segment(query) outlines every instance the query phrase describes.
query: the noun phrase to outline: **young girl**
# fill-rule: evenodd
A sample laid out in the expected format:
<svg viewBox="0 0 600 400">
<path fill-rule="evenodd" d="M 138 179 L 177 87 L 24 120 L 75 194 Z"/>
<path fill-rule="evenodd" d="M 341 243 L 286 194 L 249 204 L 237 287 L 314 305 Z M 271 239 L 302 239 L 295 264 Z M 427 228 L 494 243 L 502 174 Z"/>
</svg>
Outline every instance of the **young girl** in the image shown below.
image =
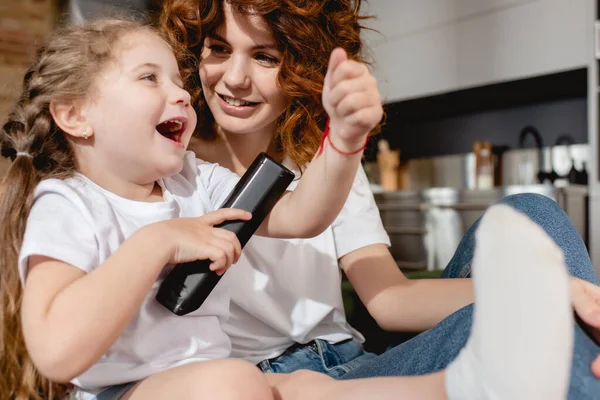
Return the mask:
<svg viewBox="0 0 600 400">
<path fill-rule="evenodd" d="M 256 237 L 248 243 L 240 260 L 229 274 L 232 291 L 231 315 L 225 327 L 232 340 L 233 355 L 255 363 L 265 372 L 289 372 L 300 369 L 319 371 L 334 376 L 413 375 L 438 371 L 447 366 L 465 345 L 471 329 L 472 306 L 464 307 L 473 301 L 471 279 L 409 280 L 403 276 L 387 248 L 389 240 L 383 227 L 364 172 L 359 169 L 350 194 L 339 216 L 324 233 L 314 238 L 297 240 L 278 240 Z M 202 91 L 198 104 L 201 140 L 194 148 L 200 158 L 216 162 L 242 174 L 257 154 L 263 150 L 283 160 L 290 167 L 300 171 L 317 151 L 326 116 L 319 98 L 329 53 L 335 46 L 343 46 L 352 59 L 362 60 L 360 1 L 229 0 L 225 1 L 174 0 L 164 3 L 163 28 L 199 59 L 199 65 L 189 65 Z M 535 194 L 506 197 L 502 202 L 524 213 L 546 230 L 565 253 L 572 278 L 574 308 L 587 325 L 600 328 L 600 293 L 592 266 L 583 243 L 567 217 L 553 201 Z M 362 349 L 363 336 L 346 322 L 340 289 L 341 279 L 340 266 L 375 320 L 386 330 L 427 332 L 378 358 Z M 572 380 L 571 393 L 595 393 L 600 387 L 590 367 L 600 350 L 578 325 L 575 331 L 577 336 L 573 374 L 589 383 L 581 386 L 578 378 Z M 470 276 L 476 224 L 466 236 L 445 273 L 447 277 L 464 278 Z M 248 113 L 242 119 L 228 111 L 233 108 Z M 600 357 L 592 366 L 596 376 L 600 376 Z"/>
<path fill-rule="evenodd" d="M 177 317 L 153 300 L 165 266 L 209 257 L 212 270 L 222 273 L 240 256 L 240 245 L 234 234 L 212 227 L 226 220 L 248 220 L 249 213 L 232 209 L 216 211 L 240 178 L 224 168 L 196 160 L 186 148 L 197 121 L 171 48 L 155 32 L 134 23 L 105 21 L 59 31 L 39 52 L 25 77 L 22 94 L 1 134 L 2 153 L 13 160 L 2 189 L 2 262 L 3 328 L 13 330 L 19 323 L 18 312 L 22 302 L 23 337 L 36 368 L 45 376 L 56 382 L 73 382 L 84 399 L 100 392 L 102 387 L 154 377 L 149 382 L 172 380 L 173 369 L 184 375 L 207 369 L 206 380 L 194 382 L 203 392 L 218 397 L 219 364 L 188 364 L 195 361 L 228 357 L 231 345 L 220 325 L 228 316 L 229 293 L 225 284 L 219 285 L 200 309 L 186 317 Z M 330 133 L 319 155 L 307 170 L 305 182 L 296 191 L 284 195 L 261 227 L 261 234 L 278 237 L 308 237 L 319 233 L 330 224 L 344 202 L 353 180 L 367 135 L 383 114 L 376 86 L 362 76 L 363 70 L 346 60 L 344 51 L 332 53 L 328 91 L 324 99 L 331 116 Z M 34 375 L 22 347 L 22 337 L 4 334 L 2 358 L 8 372 L 7 385 L 23 385 L 10 395 L 25 394 Z M 243 385 L 257 385 L 255 367 L 236 362 L 219 367 Z M 185 387 L 168 390 L 170 398 L 184 398 Z M 344 87 L 348 79 L 367 83 L 347 91 Z M 24 283 L 22 298 L 18 280 Z M 166 397 L 159 389 L 153 395 Z"/>
<path fill-rule="evenodd" d="M 237 177 L 221 167 L 197 160 L 185 150 L 196 120 L 170 47 L 154 31 L 134 23 L 110 20 L 86 24 L 59 32 L 41 49 L 25 77 L 23 94 L 1 132 L 2 154 L 13 160 L 2 189 L 2 286 L 1 399 L 60 398 L 57 386 L 52 387 L 35 372 L 53 381 L 74 383 L 76 399 L 342 399 L 391 398 L 468 399 L 522 398 L 551 400 L 564 398 L 567 387 L 572 338 L 567 279 L 562 254 L 541 229 L 508 207 L 496 207 L 482 222 L 474 264 L 481 316 L 497 313 L 495 318 L 476 319 L 470 344 L 446 371 L 417 378 L 336 382 L 323 375 L 304 373 L 288 376 L 264 375 L 250 363 L 226 359 L 231 346 L 220 325 L 228 315 L 229 297 L 226 285 L 220 284 L 200 309 L 183 317 L 175 316 L 153 300 L 166 265 L 210 257 L 213 270 L 223 273 L 240 255 L 240 245 L 234 236 L 213 226 L 224 221 L 252 218 L 246 212 L 231 209 L 214 211 L 237 182 Z M 333 52 L 323 100 L 331 119 L 331 133 L 294 192 L 283 197 L 261 228 L 264 234 L 282 236 L 315 235 L 331 222 L 348 192 L 366 135 L 382 115 L 372 82 L 358 65 L 346 62 L 344 52 Z M 544 277 L 533 296 L 528 285 L 542 273 Z M 550 382 L 522 378 L 525 369 Z M 516 284 L 510 275 L 523 268 L 523 278 Z M 513 251 L 506 252 L 495 245 L 500 241 Z M 506 264 L 506 269 L 489 265 L 488 254 L 493 263 Z M 538 333 L 548 330 L 551 334 L 541 341 Z M 510 223 L 498 230 L 499 221 Z"/>
</svg>

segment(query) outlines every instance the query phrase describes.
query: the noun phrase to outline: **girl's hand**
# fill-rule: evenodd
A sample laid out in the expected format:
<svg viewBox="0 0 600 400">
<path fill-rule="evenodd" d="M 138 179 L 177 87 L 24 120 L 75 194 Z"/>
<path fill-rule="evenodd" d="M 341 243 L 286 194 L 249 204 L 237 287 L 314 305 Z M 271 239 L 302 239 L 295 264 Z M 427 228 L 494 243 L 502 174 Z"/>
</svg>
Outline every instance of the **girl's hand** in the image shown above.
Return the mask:
<svg viewBox="0 0 600 400">
<path fill-rule="evenodd" d="M 340 48 L 336 48 L 331 54 L 323 88 L 322 101 L 330 120 L 330 131 L 335 145 L 345 151 L 354 151 L 364 146 L 368 134 L 379 122 L 383 115 L 383 108 L 376 81 L 365 64 L 348 59 L 346 52 Z"/>
<path fill-rule="evenodd" d="M 171 255 L 168 262 L 174 264 L 199 260 L 208 259 L 212 261 L 210 269 L 221 275 L 234 263 L 238 260 L 241 254 L 241 246 L 237 237 L 234 233 L 214 226 L 226 221 L 239 220 L 248 220 L 252 217 L 251 213 L 239 209 L 223 208 L 197 218 L 178 218 L 158 223 L 160 226 L 161 232 L 172 248 Z"/>
</svg>

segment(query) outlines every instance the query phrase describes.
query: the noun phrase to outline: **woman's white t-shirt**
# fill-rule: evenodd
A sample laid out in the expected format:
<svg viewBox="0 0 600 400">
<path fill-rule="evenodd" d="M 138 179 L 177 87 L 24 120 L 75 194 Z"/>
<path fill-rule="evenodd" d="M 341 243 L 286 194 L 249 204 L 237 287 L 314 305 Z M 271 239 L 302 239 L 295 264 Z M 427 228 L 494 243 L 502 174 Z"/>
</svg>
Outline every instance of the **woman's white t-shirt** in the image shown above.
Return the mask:
<svg viewBox="0 0 600 400">
<path fill-rule="evenodd" d="M 232 357 L 245 359 L 255 364 L 263 360 L 278 356 L 295 343 L 306 343 L 318 338 L 334 343 L 350 338 L 364 341 L 362 335 L 351 327 L 346 320 L 341 291 L 341 272 L 338 262 L 339 258 L 357 249 L 374 244 L 390 244 L 389 238 L 383 227 L 379 213 L 364 170 L 359 167 L 349 196 L 342 210 L 331 226 L 318 236 L 308 239 L 274 239 L 254 236 L 247 244 L 239 261 L 225 274 L 231 290 L 231 302 L 230 317 L 224 328 L 232 342 Z M 293 190 L 298 181 L 294 181 L 287 190 Z M 285 162 L 291 168 L 290 161 Z"/>
<path fill-rule="evenodd" d="M 28 259 L 32 255 L 47 256 L 72 265 L 86 272 L 91 272 L 117 250 L 122 243 L 141 227 L 156 222 L 179 217 L 197 217 L 213 211 L 221 205 L 239 180 L 239 176 L 215 164 L 206 163 L 196 159 L 194 153 L 187 152 L 181 173 L 158 182 L 163 190 L 164 202 L 154 203 L 137 202 L 120 197 L 100 187 L 80 174 L 65 180 L 50 179 L 42 181 L 35 190 L 34 203 L 29 216 L 19 259 L 19 266 L 22 282 L 26 280 Z M 230 355 L 230 340 L 221 328 L 229 313 L 229 289 L 223 279 L 198 310 L 184 316 L 176 316 L 157 302 L 155 296 L 164 275 L 164 270 L 144 300 L 140 309 L 116 341 L 96 364 L 71 382 L 93 394 L 100 387 L 139 380 L 164 370 L 193 361 L 224 358 Z"/>
</svg>

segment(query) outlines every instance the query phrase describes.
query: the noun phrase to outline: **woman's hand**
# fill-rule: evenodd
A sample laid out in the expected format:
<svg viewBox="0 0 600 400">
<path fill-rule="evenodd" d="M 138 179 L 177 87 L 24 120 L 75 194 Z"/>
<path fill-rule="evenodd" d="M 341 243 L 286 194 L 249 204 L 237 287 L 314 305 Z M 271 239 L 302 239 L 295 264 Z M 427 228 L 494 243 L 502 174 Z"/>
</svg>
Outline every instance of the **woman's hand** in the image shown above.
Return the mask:
<svg viewBox="0 0 600 400">
<path fill-rule="evenodd" d="M 210 269 L 220 274 L 224 273 L 230 266 L 238 260 L 241 254 L 241 245 L 236 235 L 230 231 L 220 228 L 213 227 L 225 221 L 240 220 L 248 220 L 252 217 L 251 213 L 240 209 L 224 208 L 197 218 L 178 218 L 158 223 L 162 233 L 169 242 L 172 249 L 169 263 L 174 264 L 199 260 L 208 259 L 212 261 Z"/>
<path fill-rule="evenodd" d="M 581 320 L 586 324 L 589 329 L 589 333 L 594 337 L 597 342 L 600 342 L 600 287 L 585 281 L 578 278 L 572 277 L 571 282 L 572 301 L 575 311 Z M 592 370 L 595 376 L 600 378 L 600 354 L 592 364 Z"/>
<path fill-rule="evenodd" d="M 335 145 L 345 151 L 354 151 L 364 146 L 368 134 L 379 122 L 383 115 L 382 103 L 375 78 L 371 74 L 365 64 L 348 59 L 346 52 L 340 48 L 335 48 L 331 55 L 324 84 L 322 99 L 324 107 L 330 119 L 329 127 Z"/>
</svg>

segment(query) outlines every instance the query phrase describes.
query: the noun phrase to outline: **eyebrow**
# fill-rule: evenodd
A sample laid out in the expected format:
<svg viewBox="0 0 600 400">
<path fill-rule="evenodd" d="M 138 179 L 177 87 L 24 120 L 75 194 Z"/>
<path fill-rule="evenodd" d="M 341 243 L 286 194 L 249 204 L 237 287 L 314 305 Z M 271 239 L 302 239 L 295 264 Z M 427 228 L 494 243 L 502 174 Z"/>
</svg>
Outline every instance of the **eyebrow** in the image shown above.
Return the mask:
<svg viewBox="0 0 600 400">
<path fill-rule="evenodd" d="M 161 68 L 158 64 L 147 62 L 146 63 L 140 64 L 133 68 L 134 71 L 141 69 L 145 67 L 149 67 L 155 69 L 161 70 Z"/>
<path fill-rule="evenodd" d="M 264 49 L 273 50 L 278 50 L 277 46 L 273 43 L 268 43 L 270 44 L 260 44 L 252 47 L 253 50 L 260 50 Z M 225 39 L 217 34 L 212 34 L 208 37 L 225 43 L 229 43 Z"/>
</svg>

